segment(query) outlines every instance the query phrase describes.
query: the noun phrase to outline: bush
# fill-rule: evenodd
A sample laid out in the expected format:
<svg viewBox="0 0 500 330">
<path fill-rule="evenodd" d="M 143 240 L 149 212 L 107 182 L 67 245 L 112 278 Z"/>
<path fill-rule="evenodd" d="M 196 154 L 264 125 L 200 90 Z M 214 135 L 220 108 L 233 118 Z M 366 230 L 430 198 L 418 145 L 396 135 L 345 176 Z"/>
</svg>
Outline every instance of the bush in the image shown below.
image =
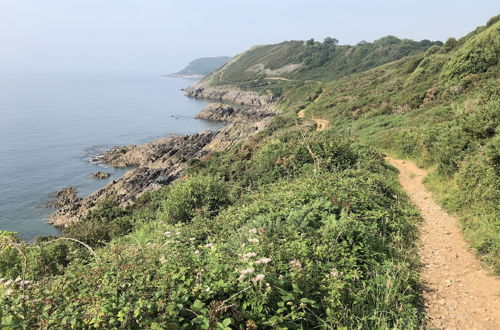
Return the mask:
<svg viewBox="0 0 500 330">
<path fill-rule="evenodd" d="M 218 213 L 219 210 L 224 208 L 230 204 L 229 191 L 228 187 L 223 181 L 218 178 L 210 176 L 195 176 L 176 183 L 172 186 L 163 203 L 160 216 L 169 223 L 186 222 L 190 221 L 195 216 L 201 216 L 210 217 Z"/>
<path fill-rule="evenodd" d="M 485 72 L 491 67 L 497 65 L 500 57 L 500 23 L 497 22 L 484 31 L 466 41 L 464 45 L 454 53 L 451 59 L 443 68 L 442 77 L 449 79 L 459 79 L 471 74 L 475 74 Z"/>
</svg>

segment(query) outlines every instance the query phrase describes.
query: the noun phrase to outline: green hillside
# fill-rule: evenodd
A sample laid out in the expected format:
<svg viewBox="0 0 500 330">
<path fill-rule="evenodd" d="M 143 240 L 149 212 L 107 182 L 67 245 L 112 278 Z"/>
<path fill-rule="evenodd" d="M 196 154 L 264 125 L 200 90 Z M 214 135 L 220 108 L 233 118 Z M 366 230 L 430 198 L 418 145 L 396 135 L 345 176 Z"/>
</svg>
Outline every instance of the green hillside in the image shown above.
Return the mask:
<svg viewBox="0 0 500 330">
<path fill-rule="evenodd" d="M 424 54 L 408 57 L 351 77 L 323 84 L 319 87 L 312 85 L 289 91 L 289 97 L 285 96 L 286 111 L 298 111 L 305 108 L 308 115 L 329 120 L 332 130 L 351 136 L 386 153 L 416 160 L 422 166 L 435 169 L 427 184 L 440 198 L 443 206 L 461 217 L 464 232 L 477 252 L 500 273 L 500 215 L 498 207 L 500 199 L 498 127 L 500 120 L 499 68 L 498 63 L 500 56 L 500 24 L 496 16 L 485 26 L 479 28 L 460 40 L 449 39 L 443 47 L 432 47 Z M 315 97 L 304 102 L 304 98 L 294 98 L 307 92 Z"/>
<path fill-rule="evenodd" d="M 136 204 L 123 208 L 111 197 L 86 218 L 63 231 L 63 239 L 46 237 L 33 244 L 23 243 L 10 233 L 0 233 L 0 277 L 7 279 L 23 278 L 31 283 L 0 287 L 0 323 L 15 328 L 159 328 L 266 329 L 283 328 L 384 329 L 411 329 L 425 327 L 416 246 L 420 216 L 398 184 L 396 171 L 384 161 L 384 153 L 412 159 L 433 172 L 426 182 L 446 209 L 459 216 L 470 245 L 492 270 L 500 274 L 499 147 L 500 94 L 499 90 L 500 24 L 498 15 L 460 40 L 450 39 L 445 44 L 402 40 L 390 37 L 354 46 L 338 46 L 333 39 L 322 43 L 294 41 L 252 48 L 204 79 L 205 84 L 237 86 L 244 89 L 275 92 L 281 112 L 264 131 L 225 152 L 213 154 L 202 160 L 193 160 L 183 179 L 142 197 Z M 329 120 L 329 129 L 316 132 L 313 119 Z M 299 110 L 306 115 L 303 119 L 297 117 Z M 272 80 L 272 76 L 290 80 Z"/>
<path fill-rule="evenodd" d="M 226 64 L 231 58 L 226 56 L 222 56 L 218 57 L 205 57 L 196 59 L 191 62 L 182 70 L 176 73 L 178 75 L 196 75 L 205 76 Z"/>
<path fill-rule="evenodd" d="M 313 80 L 328 81 L 372 68 L 401 58 L 405 56 L 420 53 L 432 46 L 439 46 L 443 43 L 425 40 L 418 42 L 406 39 L 401 40 L 393 36 L 387 36 L 371 43 L 362 42 L 354 46 L 344 45 L 338 45 L 338 41 L 332 38 L 327 38 L 322 42 L 317 42 L 312 39 L 308 41 L 288 41 L 273 45 L 255 46 L 248 51 L 237 56 L 227 65 L 211 74 L 204 80 L 214 85 L 235 84 L 243 87 L 256 86 L 265 86 L 270 83 L 265 78 L 276 77 L 294 80 Z"/>
</svg>

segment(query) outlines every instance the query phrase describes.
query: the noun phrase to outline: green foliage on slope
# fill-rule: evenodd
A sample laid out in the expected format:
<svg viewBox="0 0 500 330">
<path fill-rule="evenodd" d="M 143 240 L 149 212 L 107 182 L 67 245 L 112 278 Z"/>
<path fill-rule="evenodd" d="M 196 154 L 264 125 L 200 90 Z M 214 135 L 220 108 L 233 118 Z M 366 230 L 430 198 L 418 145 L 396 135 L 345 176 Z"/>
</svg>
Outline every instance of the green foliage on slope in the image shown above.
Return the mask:
<svg viewBox="0 0 500 330">
<path fill-rule="evenodd" d="M 182 75 L 198 75 L 205 76 L 226 64 L 231 58 L 226 56 L 221 56 L 219 57 L 205 57 L 196 59 L 189 63 L 187 67 L 176 73 Z"/>
<path fill-rule="evenodd" d="M 302 81 L 313 80 L 327 81 L 362 71 L 399 59 L 405 56 L 421 53 L 430 47 L 443 44 L 426 40 L 418 42 L 407 39 L 402 40 L 392 36 L 387 36 L 371 43 L 363 42 L 354 46 L 338 45 L 336 39 L 326 38 L 323 43 L 312 40 L 306 41 L 289 41 L 274 45 L 257 46 L 244 53 L 237 56 L 225 66 L 205 78 L 205 80 L 213 85 L 235 84 L 241 87 L 250 87 L 260 90 L 274 84 L 283 83 L 279 80 L 266 78 L 279 78 Z"/>
<path fill-rule="evenodd" d="M 500 228 L 499 193 L 500 185 L 498 167 L 499 160 L 498 135 L 500 115 L 499 71 L 498 62 L 500 47 L 500 22 L 492 20 L 488 26 L 481 27 L 460 40 L 447 42 L 445 46 L 437 49 L 430 48 L 425 54 L 406 58 L 353 76 L 320 85 L 323 93 L 308 101 L 300 100 L 288 105 L 290 111 L 305 109 L 309 116 L 328 119 L 333 129 L 358 138 L 386 152 L 417 160 L 421 165 L 435 169 L 435 173 L 428 178 L 428 184 L 439 196 L 443 205 L 460 217 L 465 234 L 477 252 L 499 273 L 500 269 Z M 287 103 L 294 99 L 287 96 Z"/>
</svg>

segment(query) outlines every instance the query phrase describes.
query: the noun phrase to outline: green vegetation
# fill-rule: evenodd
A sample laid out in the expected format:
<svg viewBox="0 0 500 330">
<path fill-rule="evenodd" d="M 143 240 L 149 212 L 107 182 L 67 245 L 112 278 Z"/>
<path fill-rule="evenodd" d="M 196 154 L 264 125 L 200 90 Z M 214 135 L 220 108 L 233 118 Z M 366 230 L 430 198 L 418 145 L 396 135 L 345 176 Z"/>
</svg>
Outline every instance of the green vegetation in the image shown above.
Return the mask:
<svg viewBox="0 0 500 330">
<path fill-rule="evenodd" d="M 233 84 L 242 88 L 269 90 L 280 96 L 278 107 L 283 111 L 266 130 L 223 153 L 215 153 L 204 159 L 193 159 L 181 180 L 144 196 L 128 208 L 121 208 L 113 197 L 101 203 L 87 218 L 65 229 L 62 237 L 44 237 L 32 245 L 20 241 L 11 233 L 0 233 L 0 302 L 0 324 L 14 328 L 215 328 L 219 329 L 296 328 L 419 328 L 424 324 L 419 289 L 418 264 L 415 246 L 419 217 L 398 185 L 395 171 L 384 162 L 383 152 L 409 158 L 434 170 L 426 181 L 445 207 L 459 216 L 465 233 L 476 252 L 500 274 L 499 147 L 498 129 L 500 104 L 498 59 L 500 23 L 497 17 L 460 40 L 450 39 L 442 46 L 387 37 L 368 45 L 338 46 L 336 40 L 292 42 L 254 48 L 206 78 L 216 84 Z M 291 80 L 267 84 L 263 76 L 246 69 L 262 62 L 265 69 L 276 70 L 299 61 L 305 65 L 279 75 Z M 307 117 L 329 119 L 329 130 L 317 133 Z M 304 109 L 307 118 L 297 120 L 297 113 Z"/>
<path fill-rule="evenodd" d="M 154 209 L 155 219 L 134 222 L 134 231 L 96 250 L 96 256 L 85 247 L 78 249 L 77 242 L 49 239 L 47 245 L 5 244 L 1 260 L 13 260 L 8 273 L 1 276 L 27 278 L 33 282 L 23 287 L 13 284 L 4 290 L 2 300 L 3 323 L 18 326 L 126 327 L 184 326 L 215 327 L 311 327 L 327 325 L 333 327 L 414 327 L 421 323 L 414 243 L 417 215 L 396 184 L 394 172 L 385 166 L 381 156 L 369 149 L 330 134 L 311 133 L 304 139 L 298 127 L 289 127 L 287 132 L 278 129 L 273 135 L 262 134 L 251 144 L 242 144 L 231 151 L 194 163 L 187 178 L 145 197 L 140 208 L 119 211 L 112 207 L 100 207 L 86 220 L 74 225 L 68 233 L 84 232 L 91 235 L 86 224 L 105 217 L 113 219 L 134 218 L 141 214 L 147 215 Z M 59 245 L 65 247 L 57 261 L 49 259 L 54 265 L 51 276 L 33 271 L 32 257 L 24 264 L 23 255 L 50 253 Z M 94 249 L 110 239 L 96 232 L 97 242 L 79 234 Z M 246 152 L 248 162 L 239 157 Z"/>
<path fill-rule="evenodd" d="M 321 43 L 312 39 L 306 42 L 300 41 L 288 41 L 273 45 L 256 46 L 244 53 L 237 56 L 234 61 L 209 75 L 205 80 L 213 85 L 221 85 L 230 84 L 245 88 L 254 89 L 261 91 L 269 89 L 273 90 L 273 85 L 284 85 L 288 87 L 289 82 L 281 80 L 271 80 L 265 78 L 282 78 L 297 81 L 306 81 L 310 80 L 327 81 L 367 70 L 374 67 L 399 59 L 405 56 L 418 54 L 432 46 L 439 46 L 443 43 L 425 40 L 418 42 L 406 39 L 401 40 L 393 36 L 387 36 L 371 43 L 362 42 L 354 46 L 338 45 L 337 39 L 327 38 Z"/>
<path fill-rule="evenodd" d="M 287 107 L 292 113 L 304 108 L 310 116 L 328 119 L 333 130 L 343 133 L 368 145 L 376 146 L 380 151 L 402 157 L 416 160 L 420 165 L 436 169 L 427 181 L 429 186 L 438 196 L 443 206 L 460 217 L 467 238 L 480 256 L 490 265 L 496 273 L 500 273 L 500 230 L 499 161 L 499 145 L 498 134 L 500 118 L 499 70 L 498 63 L 500 56 L 500 23 L 492 18 L 488 26 L 481 27 L 460 40 L 448 41 L 442 48 L 430 48 L 426 53 L 405 58 L 350 77 L 322 84 L 320 95 L 310 98 L 287 98 Z M 288 94 L 303 94 L 307 87 L 303 87 Z M 310 85 L 309 91 L 317 89 L 317 85 Z"/>
<path fill-rule="evenodd" d="M 180 71 L 175 74 L 182 75 L 198 75 L 205 76 L 217 69 L 221 67 L 231 60 L 231 57 L 223 56 L 218 57 L 205 57 L 196 59 L 189 63 L 187 67 Z"/>
</svg>

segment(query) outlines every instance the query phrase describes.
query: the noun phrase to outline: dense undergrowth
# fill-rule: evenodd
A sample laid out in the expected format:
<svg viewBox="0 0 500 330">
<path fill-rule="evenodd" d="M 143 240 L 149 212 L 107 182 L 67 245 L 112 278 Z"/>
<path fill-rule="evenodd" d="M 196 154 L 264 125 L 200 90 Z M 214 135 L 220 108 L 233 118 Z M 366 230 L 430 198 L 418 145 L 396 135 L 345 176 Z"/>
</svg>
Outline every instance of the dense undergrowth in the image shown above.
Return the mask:
<svg viewBox="0 0 500 330">
<path fill-rule="evenodd" d="M 387 153 L 415 160 L 422 166 L 435 169 L 427 179 L 427 184 L 435 193 L 443 206 L 460 217 L 465 233 L 475 250 L 492 268 L 496 273 L 500 274 L 500 175 L 500 141 L 498 135 L 500 116 L 499 68 L 498 63 L 500 56 L 500 24 L 497 16 L 491 19 L 487 26 L 481 27 L 459 40 L 450 39 L 443 47 L 431 48 L 424 54 L 406 58 L 357 75 L 321 85 L 307 85 L 296 91 L 292 90 L 287 93 L 311 96 L 286 105 L 291 112 L 306 109 L 309 116 L 328 119 L 333 130 L 344 134 Z"/>
<path fill-rule="evenodd" d="M 215 327 L 219 328 L 332 327 L 409 328 L 420 324 L 417 264 L 413 253 L 417 215 L 396 184 L 394 171 L 386 167 L 380 154 L 347 140 L 327 134 L 304 132 L 289 120 L 276 119 L 281 129 L 263 134 L 229 152 L 215 155 L 206 160 L 194 162 L 185 178 L 170 186 L 146 196 L 135 206 L 125 210 L 106 202 L 86 219 L 66 231 L 64 236 L 79 240 L 50 239 L 35 245 L 15 243 L 12 236 L 4 236 L 1 261 L 11 263 L 1 275 L 13 279 L 18 276 L 31 282 L 12 284 L 3 289 L 1 309 L 2 322 L 13 326 L 134 327 Z M 60 257 L 45 260 L 40 255 Z M 77 248 L 83 242 L 87 247 Z"/>
<path fill-rule="evenodd" d="M 457 213 L 474 248 L 494 269 L 499 270 L 499 148 L 498 129 L 499 113 L 498 68 L 500 23 L 497 17 L 460 40 L 450 39 L 444 46 L 428 48 L 424 54 L 420 53 L 350 76 L 330 81 L 309 81 L 305 71 L 302 81 L 280 82 L 278 106 L 284 111 L 264 131 L 227 151 L 191 161 L 181 180 L 142 197 L 133 205 L 123 208 L 112 197 L 102 202 L 84 219 L 64 230 L 62 237 L 42 237 L 33 245 L 18 240 L 13 233 L 0 233 L 0 325 L 12 328 L 236 328 L 243 329 L 272 328 L 418 328 L 423 326 L 415 245 L 419 216 L 397 184 L 395 171 L 386 164 L 380 151 L 417 160 L 421 165 L 436 169 L 427 182 L 447 208 Z M 306 116 L 329 119 L 330 130 L 317 133 L 308 121 L 295 118 L 299 110 L 305 110 Z M 311 41 L 306 46 L 328 49 Z M 265 56 L 266 47 L 254 48 Z"/>
</svg>

